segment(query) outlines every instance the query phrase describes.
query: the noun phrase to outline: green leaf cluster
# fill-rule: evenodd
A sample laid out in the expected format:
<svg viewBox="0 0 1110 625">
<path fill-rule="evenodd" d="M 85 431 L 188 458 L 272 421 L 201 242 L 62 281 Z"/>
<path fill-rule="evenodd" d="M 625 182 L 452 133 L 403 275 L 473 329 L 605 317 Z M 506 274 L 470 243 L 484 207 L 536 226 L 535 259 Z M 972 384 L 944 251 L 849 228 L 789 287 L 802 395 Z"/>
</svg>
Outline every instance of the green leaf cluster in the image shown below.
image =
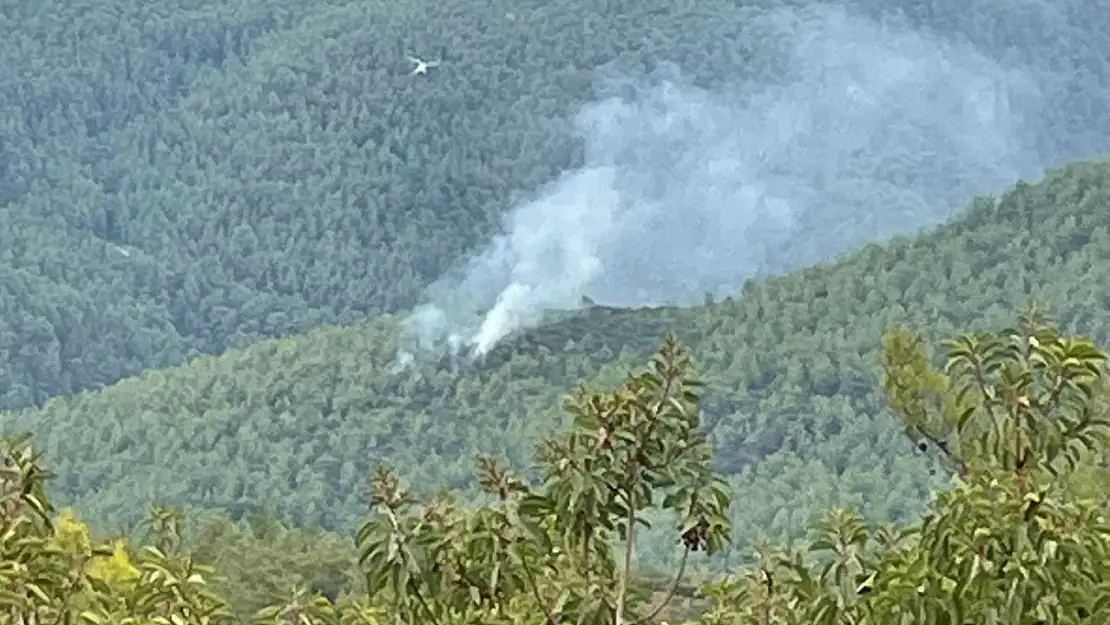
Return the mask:
<svg viewBox="0 0 1110 625">
<path fill-rule="evenodd" d="M 1110 424 L 1106 401 L 1106 355 L 1087 338 L 1062 336 L 1033 306 L 1015 327 L 992 333 L 968 333 L 945 343 L 944 368 L 934 369 L 920 337 L 896 328 L 884 340 L 884 386 L 893 409 L 904 419 L 907 435 L 924 450 L 935 449 L 952 472 L 952 487 L 936 493 L 921 522 L 900 527 L 871 527 L 854 511 L 836 510 L 814 526 L 814 536 L 806 549 L 767 549 L 750 573 L 721 582 L 712 591 L 718 606 L 702 620 L 706 623 L 862 624 L 1081 624 L 1102 622 L 1110 616 L 1110 535 L 1103 498 L 1076 496 L 1074 481 L 1084 476 L 1077 468 L 1101 458 Z"/>
<path fill-rule="evenodd" d="M 407 622 L 536 623 L 629 624 L 653 620 L 670 600 L 681 580 L 689 553 L 719 551 L 731 534 L 726 514 L 731 498 L 719 476 L 710 467 L 711 454 L 699 421 L 697 389 L 702 385 L 693 375 L 691 360 L 674 337 L 669 337 L 646 371 L 628 377 L 622 387 L 612 392 L 591 391 L 582 386 L 565 403 L 574 420 L 569 432 L 543 442 L 538 451 L 540 482 L 532 487 L 488 457 L 479 458 L 479 486 L 493 498 L 493 504 L 465 510 L 446 497 L 416 510 L 414 498 L 391 470 L 379 465 L 374 476 L 372 502 L 378 511 L 355 536 L 361 563 L 366 566 L 366 587 L 372 599 L 381 596 Z M 642 514 L 651 510 L 676 511 L 680 520 L 673 533 L 683 552 L 682 563 L 669 591 L 643 615 L 633 616 L 641 601 L 632 585 L 637 528 L 650 525 Z M 617 562 L 610 545 L 614 532 L 622 539 L 623 564 Z"/>
</svg>

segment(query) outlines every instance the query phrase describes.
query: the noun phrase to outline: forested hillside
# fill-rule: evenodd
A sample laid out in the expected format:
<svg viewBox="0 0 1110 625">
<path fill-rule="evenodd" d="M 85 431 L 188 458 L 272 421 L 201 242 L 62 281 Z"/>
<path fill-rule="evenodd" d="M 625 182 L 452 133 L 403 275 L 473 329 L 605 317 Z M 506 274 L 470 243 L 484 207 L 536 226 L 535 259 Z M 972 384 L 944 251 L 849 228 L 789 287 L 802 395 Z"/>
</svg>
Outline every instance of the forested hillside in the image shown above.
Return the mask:
<svg viewBox="0 0 1110 625">
<path fill-rule="evenodd" d="M 394 374 L 391 369 L 397 335 L 397 316 L 350 327 L 330 327 L 131 378 L 99 392 L 51 400 L 44 409 L 8 413 L 3 420 L 4 431 L 30 430 L 59 473 L 56 495 L 98 524 L 135 520 L 146 504 L 163 503 L 227 510 L 237 517 L 267 503 L 283 517 L 348 532 L 363 515 L 366 478 L 375 461 L 388 460 L 423 493 L 442 486 L 470 489 L 474 454 L 489 453 L 526 472 L 536 443 L 566 422 L 559 400 L 580 379 L 611 383 L 653 350 L 668 327 L 688 344 L 708 385 L 702 404 L 718 468 L 728 476 L 739 505 L 732 512 L 737 534 L 733 554 L 746 556 L 759 536 L 796 537 L 812 516 L 833 505 L 858 506 L 872 519 L 913 519 L 930 488 L 939 485 L 927 458 L 915 456 L 899 425 L 893 425 L 877 387 L 879 338 L 891 324 L 906 323 L 933 337 L 960 327 L 998 327 L 1033 298 L 1048 303 L 1064 327 L 1110 341 L 1110 321 L 1101 314 L 1110 282 L 1110 164 L 1082 162 L 1051 173 L 1041 184 L 1022 184 L 997 199 L 983 198 L 959 220 L 921 236 L 867 247 L 832 264 L 752 283 L 738 297 L 690 309 L 616 310 L 599 308 L 514 338 L 477 363 L 447 359 Z M 648 542 L 644 558 L 665 561 L 670 550 L 666 543 Z"/>
<path fill-rule="evenodd" d="M 610 391 L 581 389 L 567 396 L 568 427 L 546 439 L 534 458 L 542 479 L 530 484 L 491 456 L 479 457 L 474 475 L 488 499 L 480 504 L 448 491 L 430 498 L 414 493 L 387 463 L 376 463 L 369 482 L 369 514 L 358 530 L 348 557 L 327 537 L 285 530 L 264 518 L 251 517 L 249 534 L 219 521 L 202 526 L 198 542 L 186 539 L 187 521 L 179 509 L 155 506 L 147 514 L 144 536 L 100 538 L 70 509 L 56 510 L 48 493 L 51 474 L 25 436 L 0 438 L 0 608 L 11 621 L 104 623 L 162 621 L 191 625 L 378 625 L 382 623 L 480 623 L 484 625 L 632 625 L 638 623 L 704 625 L 851 623 L 1103 623 L 1109 616 L 1106 443 L 1110 442 L 1106 354 L 1087 337 L 1064 335 L 1033 305 L 1008 328 L 959 334 L 940 343 L 940 355 L 917 333 L 895 326 L 883 334 L 881 389 L 914 448 L 935 451 L 952 487 L 932 494 L 922 520 L 894 525 L 868 523 L 853 509 L 833 508 L 816 519 L 800 545 L 761 545 L 752 564 L 697 586 L 683 584 L 684 571 L 727 546 L 732 527 L 725 513 L 735 502 L 713 462 L 699 410 L 701 382 L 685 347 L 669 335 L 647 364 Z M 681 562 L 658 577 L 645 578 L 633 568 L 646 520 L 669 512 L 674 520 L 653 529 L 670 535 Z"/>
<path fill-rule="evenodd" d="M 473 490 L 473 454 L 486 452 L 528 472 L 536 443 L 568 422 L 558 400 L 578 381 L 611 385 L 675 330 L 697 359 L 709 386 L 702 405 L 717 464 L 742 504 L 731 511 L 736 540 L 714 566 L 746 558 L 759 537 L 792 538 L 829 505 L 859 505 L 870 519 L 912 520 L 939 481 L 928 458 L 914 456 L 877 390 L 879 335 L 893 322 L 907 323 L 928 335 L 1000 325 L 1032 298 L 1046 302 L 1065 328 L 1108 341 L 1104 293 L 1110 293 L 1110 165 L 1075 162 L 1030 185 L 1042 167 L 1110 151 L 1110 17 L 1100 2 L 821 2 L 505 1 L 373 2 L 369 1 L 45 0 L 0 6 L 0 234 L 0 411 L 0 432 L 31 431 L 59 475 L 52 492 L 98 528 L 131 527 L 152 503 L 226 512 L 237 520 L 265 508 L 292 523 L 350 532 L 364 517 L 368 474 L 376 460 L 388 460 L 424 494 L 442 487 Z M 765 242 L 751 280 L 695 306 L 634 307 L 588 306 L 545 326 L 512 334 L 484 359 L 432 358 L 395 370 L 403 322 L 428 291 L 504 230 L 505 218 L 566 173 L 609 163 L 636 169 L 645 188 L 708 185 L 713 179 L 655 180 L 657 170 L 698 168 L 700 140 L 742 121 L 705 173 L 728 177 L 727 164 L 740 160 L 767 181 L 811 195 L 789 240 Z M 690 218 L 679 210 L 619 241 L 653 264 L 624 267 L 664 292 L 699 291 L 703 272 L 745 278 L 724 256 L 650 245 Z M 602 126 L 610 100 L 647 110 L 658 102 L 625 96 L 670 63 L 677 69 L 666 89 L 705 95 L 659 137 L 583 133 L 582 112 Z M 642 562 L 663 564 L 674 552 L 661 534 L 643 543 Z M 835 68 L 812 63 L 844 40 L 860 46 Z M 915 93 L 895 75 L 920 69 L 931 92 Z M 724 231 L 726 248 L 756 246 L 757 235 Z M 855 63 L 868 51 L 890 52 L 893 66 Z M 342 558 L 330 551 L 315 579 L 333 574 Z M 687 133 L 683 128 L 723 110 L 718 120 Z M 439 63 L 418 74 L 408 56 Z M 848 138 L 870 116 L 867 140 Z M 918 99 L 913 111 L 881 107 Z"/>
<path fill-rule="evenodd" d="M 321 324 L 354 322 L 372 313 L 408 311 L 428 284 L 495 232 L 502 217 L 519 199 L 584 160 L 584 146 L 569 120 L 595 98 L 599 66 L 639 75 L 669 61 L 700 87 L 789 82 L 782 55 L 800 23 L 824 4 L 624 1 L 600 2 L 409 2 L 244 0 L 240 2 L 110 0 L 94 3 L 45 0 L 5 4 L 0 10 L 0 113 L 0 409 L 37 405 L 50 397 L 103 386 L 150 368 L 180 364 L 189 357 L 301 332 Z M 1099 152 L 1108 133 L 1107 15 L 1095 1 L 1012 5 L 985 0 L 966 4 L 904 2 L 912 25 L 1035 69 L 1043 92 L 1028 141 L 1039 165 Z M 978 174 L 949 175 L 968 163 L 940 163 L 934 156 L 930 166 L 954 187 L 975 182 Z M 846 9 L 891 21 L 900 4 L 858 1 Z M 939 218 L 933 213 L 891 217 L 894 228 L 926 226 Z M 443 61 L 427 75 L 411 75 L 408 54 Z M 891 159 L 858 161 L 873 170 L 900 170 Z M 857 232 L 837 245 L 855 244 Z"/>
</svg>

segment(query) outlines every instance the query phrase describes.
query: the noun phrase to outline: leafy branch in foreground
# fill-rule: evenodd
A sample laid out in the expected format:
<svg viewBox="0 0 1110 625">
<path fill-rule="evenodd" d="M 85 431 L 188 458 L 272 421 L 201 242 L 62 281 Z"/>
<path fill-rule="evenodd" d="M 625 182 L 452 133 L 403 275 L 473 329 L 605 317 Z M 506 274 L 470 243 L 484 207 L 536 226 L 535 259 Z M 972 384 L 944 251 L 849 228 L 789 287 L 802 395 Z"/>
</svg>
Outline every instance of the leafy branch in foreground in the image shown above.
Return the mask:
<svg viewBox="0 0 1110 625">
<path fill-rule="evenodd" d="M 982 333 L 968 334 L 944 343 L 948 357 L 943 373 L 932 369 L 920 338 L 901 330 L 891 331 L 884 340 L 884 387 L 893 408 L 903 414 L 908 434 L 924 450 L 932 446 L 963 475 L 968 471 L 967 462 L 983 463 L 1024 476 L 1043 469 L 1054 474 L 1074 469 L 1083 456 L 1105 443 L 1109 424 L 1102 398 L 1106 395 L 1102 371 L 1105 356 L 1087 339 L 1061 337 L 1055 327 L 1049 324 L 1035 305 L 1022 316 L 1018 328 L 1007 328 L 995 334 Z"/>
<path fill-rule="evenodd" d="M 421 508 L 389 469 L 378 467 L 371 492 L 376 514 L 360 529 L 356 538 L 371 595 L 385 602 L 406 623 L 560 623 L 629 625 L 653 620 L 673 596 L 691 552 L 715 553 L 724 546 L 731 532 L 726 512 L 731 500 L 722 479 L 710 469 L 711 452 L 698 413 L 700 383 L 693 377 L 691 360 L 674 338 L 669 336 L 647 370 L 628 377 L 622 387 L 610 393 L 580 388 L 565 403 L 574 420 L 570 433 L 541 444 L 538 455 L 542 478 L 538 486 L 529 486 L 488 458 L 479 458 L 479 483 L 495 502 L 467 510 L 445 496 Z M 632 588 L 631 577 L 638 528 L 649 526 L 644 514 L 650 510 L 668 511 L 682 519 L 674 535 L 683 552 L 681 566 L 663 599 L 650 607 Z M 614 535 L 622 540 L 621 555 L 615 558 L 611 541 Z"/>
<path fill-rule="evenodd" d="M 771 624 L 795 625 L 944 623 L 1071 624 L 1107 622 L 1110 617 L 1110 531 L 1098 498 L 1073 496 L 1077 468 L 1101 456 L 1110 422 L 1106 406 L 1105 355 L 1087 339 L 1063 337 L 1034 307 L 1023 315 L 1017 328 L 965 335 L 944 343 L 948 355 L 943 370 L 933 369 L 921 338 L 899 328 L 888 333 L 883 342 L 883 388 L 915 444 L 923 451 L 933 447 L 953 471 L 953 489 L 937 494 L 919 526 L 870 529 L 856 513 L 837 510 L 815 526 L 814 539 L 805 553 L 782 549 L 767 552 L 747 575 L 727 580 L 710 590 L 719 607 L 702 619 L 705 625 Z"/>
<path fill-rule="evenodd" d="M 94 542 L 87 528 L 68 510 L 57 516 L 43 488 L 50 474 L 42 468 L 25 435 L 0 442 L 0 623 L 74 624 L 81 622 L 91 625 L 148 622 L 188 625 L 218 625 L 231 621 L 225 603 L 211 592 L 207 582 L 215 573 L 182 554 L 154 546 L 144 547 L 134 554 L 121 542 Z M 172 512 L 155 512 L 155 518 L 176 518 Z M 172 544 L 177 536 L 164 535 L 160 544 Z M 165 532 L 177 531 L 175 524 L 158 526 Z"/>
</svg>

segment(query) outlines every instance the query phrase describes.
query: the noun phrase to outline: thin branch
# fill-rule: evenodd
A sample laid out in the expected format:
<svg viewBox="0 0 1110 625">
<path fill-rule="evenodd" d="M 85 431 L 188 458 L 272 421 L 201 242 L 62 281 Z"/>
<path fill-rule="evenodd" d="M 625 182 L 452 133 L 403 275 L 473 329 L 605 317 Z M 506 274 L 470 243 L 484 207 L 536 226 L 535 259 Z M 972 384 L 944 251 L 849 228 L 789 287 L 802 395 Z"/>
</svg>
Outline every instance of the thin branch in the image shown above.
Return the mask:
<svg viewBox="0 0 1110 625">
<path fill-rule="evenodd" d="M 952 451 L 951 446 L 945 441 L 929 432 L 924 427 L 915 426 L 916 431 L 925 439 L 935 447 L 940 450 L 945 457 L 954 465 L 957 473 L 961 477 L 966 477 L 966 465 L 964 461 Z"/>
<path fill-rule="evenodd" d="M 409 580 L 408 584 L 413 594 L 423 609 L 427 614 L 432 623 L 438 624 L 439 622 L 420 592 L 418 586 L 411 580 Z"/>
<path fill-rule="evenodd" d="M 685 548 L 682 557 L 679 569 L 665 595 L 657 606 L 654 607 L 649 614 L 642 618 L 632 622 L 632 625 L 639 625 L 646 622 L 654 620 L 669 603 L 673 598 L 679 587 L 685 570 L 690 552 L 690 548 Z"/>
<path fill-rule="evenodd" d="M 528 564 L 521 558 L 521 564 L 532 595 L 537 604 L 543 613 L 548 625 L 559 625 L 552 612 L 540 596 L 535 578 Z"/>
<path fill-rule="evenodd" d="M 1062 373 L 1057 372 L 1055 381 L 1046 403 L 1042 408 L 1044 410 L 1046 418 L 1051 418 L 1051 414 L 1056 411 L 1059 406 L 1063 391 L 1066 385 L 1066 379 Z"/>
<path fill-rule="evenodd" d="M 53 625 L 61 625 L 64 620 L 68 620 L 70 613 L 72 599 L 76 596 L 79 584 L 83 585 L 85 576 L 83 572 L 88 561 L 87 559 L 82 559 L 82 563 L 78 568 L 79 573 L 65 585 L 64 598 L 60 609 L 54 620 Z"/>
<path fill-rule="evenodd" d="M 615 620 L 615 625 L 625 625 L 624 614 L 626 607 L 625 605 L 635 544 L 635 515 L 636 509 L 629 494 L 627 509 L 626 521 L 627 525 L 627 537 L 624 559 L 624 568 L 619 580 Z"/>
<path fill-rule="evenodd" d="M 405 544 L 409 536 L 404 531 L 400 521 L 392 507 L 388 505 L 384 505 L 387 514 L 395 534 L 400 534 L 401 540 L 397 541 L 395 536 L 391 538 L 401 544 L 399 551 L 400 559 L 403 566 L 407 566 L 412 563 L 409 559 L 409 554 Z M 439 625 L 438 621 L 420 592 L 419 587 L 411 578 L 405 584 L 411 591 L 423 609 L 427 614 L 432 623 Z"/>
<path fill-rule="evenodd" d="M 640 476 L 640 466 L 636 459 L 643 450 L 636 448 L 629 462 L 625 480 L 626 520 L 627 531 L 623 570 L 620 577 L 616 604 L 615 625 L 626 625 L 625 617 L 627 597 L 630 580 L 633 556 L 635 551 L 636 507 L 634 503 L 634 483 Z M 675 377 L 672 372 L 668 371 L 661 391 L 659 400 L 651 410 L 653 418 L 643 439 L 650 439 L 658 420 L 666 409 L 675 386 Z"/>
<path fill-rule="evenodd" d="M 589 550 L 592 533 L 587 533 L 584 537 L 582 544 L 582 562 L 586 592 L 586 597 L 589 598 L 592 593 L 591 578 L 592 564 Z M 575 625 L 583 625 L 587 612 L 583 608 L 580 613 Z M 569 545 L 564 538 L 564 544 L 565 550 L 568 556 L 570 555 Z"/>
</svg>

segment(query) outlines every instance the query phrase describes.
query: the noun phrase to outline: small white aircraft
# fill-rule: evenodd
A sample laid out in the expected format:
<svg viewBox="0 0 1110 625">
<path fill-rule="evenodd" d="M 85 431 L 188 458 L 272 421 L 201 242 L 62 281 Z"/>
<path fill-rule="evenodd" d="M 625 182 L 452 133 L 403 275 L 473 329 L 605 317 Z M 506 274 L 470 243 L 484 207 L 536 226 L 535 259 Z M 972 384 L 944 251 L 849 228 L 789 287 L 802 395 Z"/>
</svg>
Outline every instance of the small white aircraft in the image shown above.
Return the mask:
<svg viewBox="0 0 1110 625">
<path fill-rule="evenodd" d="M 428 69 L 436 67 L 440 65 L 440 61 L 431 61 L 427 62 L 412 56 L 407 56 L 409 61 L 415 64 L 415 67 L 410 74 L 413 75 L 423 75 L 428 73 Z"/>
</svg>

